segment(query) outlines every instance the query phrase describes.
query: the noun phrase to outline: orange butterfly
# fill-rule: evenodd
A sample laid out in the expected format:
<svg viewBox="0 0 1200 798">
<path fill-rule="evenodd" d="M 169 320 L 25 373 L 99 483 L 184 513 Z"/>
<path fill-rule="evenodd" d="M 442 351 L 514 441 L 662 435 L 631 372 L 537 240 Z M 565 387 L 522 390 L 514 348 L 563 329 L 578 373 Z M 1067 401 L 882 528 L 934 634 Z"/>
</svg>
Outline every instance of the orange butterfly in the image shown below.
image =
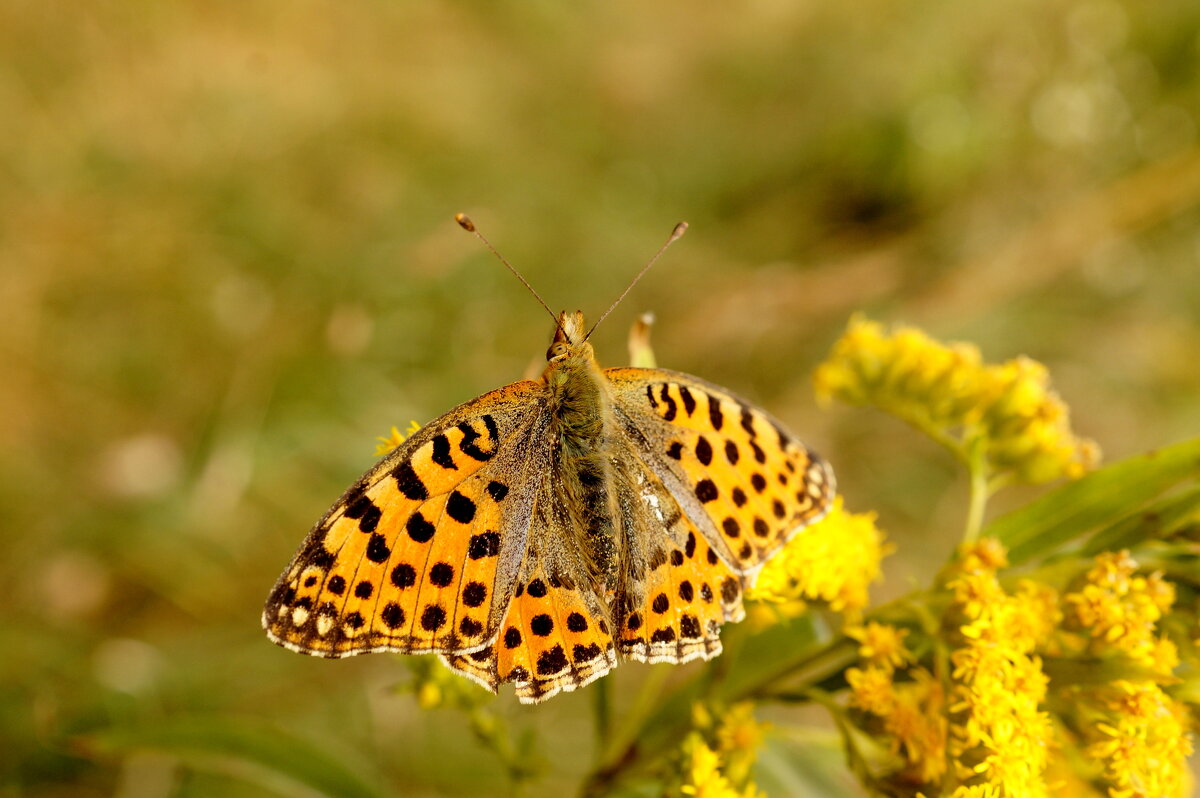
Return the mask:
<svg viewBox="0 0 1200 798">
<path fill-rule="evenodd" d="M 769 415 L 722 388 L 685 374 L 659 369 L 598 367 L 581 312 L 558 315 L 543 377 L 514 383 L 470 401 L 420 429 L 359 479 L 317 523 L 271 592 L 262 618 L 272 641 L 302 653 L 335 658 L 369 652 L 438 653 L 450 668 L 495 692 L 501 682 L 512 682 L 522 703 L 534 703 L 590 683 L 615 667 L 619 659 L 680 663 L 720 654 L 720 625 L 743 618 L 742 595 L 767 559 L 793 535 L 825 515 L 835 492 L 831 468 Z M 678 226 L 668 244 L 687 227 Z"/>
</svg>

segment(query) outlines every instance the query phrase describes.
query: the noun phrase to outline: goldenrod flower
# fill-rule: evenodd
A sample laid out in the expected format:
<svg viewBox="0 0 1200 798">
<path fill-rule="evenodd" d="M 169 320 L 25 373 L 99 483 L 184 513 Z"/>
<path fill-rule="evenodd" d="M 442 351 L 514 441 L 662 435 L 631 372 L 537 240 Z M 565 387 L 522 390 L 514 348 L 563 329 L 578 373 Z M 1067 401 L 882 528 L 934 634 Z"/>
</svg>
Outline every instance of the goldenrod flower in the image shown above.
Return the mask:
<svg viewBox="0 0 1200 798">
<path fill-rule="evenodd" d="M 683 746 L 684 759 L 683 782 L 679 789 L 681 794 L 698 798 L 765 798 L 754 784 L 749 784 L 743 789 L 736 788 L 733 783 L 722 771 L 720 754 L 708 745 L 701 734 L 692 731 L 685 739 Z"/>
<path fill-rule="evenodd" d="M 1044 777 L 1052 731 L 1049 716 L 1039 709 L 1045 697 L 1048 681 L 1039 658 L 1033 654 L 1038 636 L 1029 630 L 1041 628 L 1036 617 L 1044 605 L 1037 591 L 1021 591 L 1009 596 L 996 578 L 997 557 L 978 557 L 980 548 L 994 552 L 998 544 L 983 540 L 967 550 L 955 566 L 957 573 L 948 584 L 956 599 L 950 615 L 960 619 L 961 644 L 950 653 L 953 688 L 950 706 L 949 752 L 955 763 L 955 774 L 964 785 L 978 791 L 989 785 L 1003 796 L 1039 796 L 1048 794 Z M 965 794 L 989 794 L 985 791 Z"/>
<path fill-rule="evenodd" d="M 866 724 L 893 753 L 903 757 L 899 772 L 890 777 L 899 781 L 931 784 L 940 780 L 945 771 L 946 725 L 944 694 L 940 684 L 925 667 L 911 667 L 904 671 L 906 680 L 897 680 L 896 668 L 912 658 L 900 642 L 905 632 L 893 627 L 873 623 L 849 633 L 856 639 L 872 641 L 860 646 L 860 654 L 866 662 L 863 667 L 851 667 L 845 672 L 850 689 L 850 706 L 876 719 Z"/>
<path fill-rule="evenodd" d="M 1094 442 L 1076 437 L 1070 428 L 1067 407 L 1050 388 L 1045 366 L 1022 356 L 999 365 L 984 364 L 977 348 L 966 343 L 943 344 L 914 328 L 898 328 L 889 335 L 880 324 L 856 315 L 826 361 L 819 366 L 814 377 L 818 397 L 825 400 L 835 397 L 852 404 L 873 405 L 905 420 L 929 434 L 968 463 L 978 451 L 991 476 L 1005 474 L 1022 481 L 1034 483 L 1081 475 L 1098 460 L 1098 450 Z"/>
<path fill-rule="evenodd" d="M 827 517 L 794 538 L 763 567 L 753 588 L 748 591 L 748 598 L 779 603 L 807 601 L 823 601 L 836 611 L 857 611 L 867 605 L 869 584 L 879 577 L 881 559 L 887 553 L 883 533 L 875 526 L 875 513 L 850 514 L 843 509 L 842 497 L 838 496 Z"/>
<path fill-rule="evenodd" d="M 1079 689 L 1078 704 L 1086 719 L 1084 735 L 1088 755 L 1100 762 L 1110 798 L 1133 798 L 1151 795 L 1178 798 L 1188 793 L 1186 760 L 1193 750 L 1183 705 L 1166 694 L 1158 683 L 1145 679 L 1121 679 L 1097 688 Z M 1087 634 L 1087 653 L 1098 656 L 1121 654 L 1163 677 L 1170 677 L 1179 659 L 1173 643 L 1157 634 L 1157 622 L 1174 605 L 1174 588 L 1158 574 L 1137 575 L 1137 564 L 1127 551 L 1099 554 L 1076 590 L 1064 596 L 1068 627 Z"/>
<path fill-rule="evenodd" d="M 381 442 L 375 448 L 374 456 L 379 457 L 388 454 L 395 449 L 409 437 L 420 429 L 421 425 L 413 419 L 405 432 L 401 432 L 397 427 L 392 426 L 389 436 L 376 438 Z"/>
<path fill-rule="evenodd" d="M 844 673 L 851 690 L 851 706 L 881 717 L 887 716 L 892 710 L 895 704 L 895 695 L 893 681 L 894 672 L 892 668 L 882 665 L 868 665 L 863 668 L 851 667 Z"/>
<path fill-rule="evenodd" d="M 897 668 L 911 661 L 911 655 L 902 641 L 908 634 L 907 630 L 874 622 L 869 622 L 863 626 L 846 629 L 847 636 L 859 642 L 859 657 L 868 662 Z"/>
<path fill-rule="evenodd" d="M 907 673 L 914 680 L 896 685 L 896 701 L 891 713 L 884 718 L 884 729 L 892 739 L 892 750 L 904 754 L 909 770 L 923 783 L 933 783 L 942 778 L 946 767 L 946 754 L 947 724 L 944 692 L 939 681 L 925 668 L 913 668 Z"/>
<path fill-rule="evenodd" d="M 1115 651 L 1124 653 L 1143 665 L 1168 674 L 1178 662 L 1173 645 L 1155 635 L 1156 624 L 1174 602 L 1174 588 L 1157 573 L 1146 576 L 1135 575 L 1137 564 L 1126 550 L 1118 553 L 1103 553 L 1097 556 L 1082 585 L 1064 597 L 1068 613 L 1067 620 L 1071 627 L 1086 631 L 1092 638 L 1092 652 Z"/>
</svg>

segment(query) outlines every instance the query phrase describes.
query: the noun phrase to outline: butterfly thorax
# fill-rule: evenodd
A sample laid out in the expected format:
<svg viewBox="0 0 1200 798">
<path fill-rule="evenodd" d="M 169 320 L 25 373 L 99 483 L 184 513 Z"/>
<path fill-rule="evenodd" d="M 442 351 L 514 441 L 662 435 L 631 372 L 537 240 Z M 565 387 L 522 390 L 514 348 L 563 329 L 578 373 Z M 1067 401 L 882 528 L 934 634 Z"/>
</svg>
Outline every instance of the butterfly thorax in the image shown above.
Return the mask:
<svg viewBox="0 0 1200 798">
<path fill-rule="evenodd" d="M 593 347 L 584 338 L 582 314 L 578 310 L 575 314 L 561 313 L 555 337 L 547 353 L 548 364 L 543 374 L 543 379 L 550 391 L 550 409 L 564 444 L 572 449 L 572 454 L 583 455 L 593 452 L 602 447 L 605 437 L 604 422 L 609 402 L 603 375 L 595 359 Z"/>
<path fill-rule="evenodd" d="M 610 579 L 615 572 L 618 557 L 611 499 L 611 431 L 605 427 L 611 417 L 611 399 L 591 344 L 586 341 L 583 315 L 578 312 L 561 314 L 554 339 L 547 353 L 548 363 L 542 377 L 549 391 L 549 408 L 558 444 L 555 457 L 558 475 L 557 485 L 564 506 L 572 508 L 571 526 L 580 536 L 581 547 L 589 556 L 589 569 L 598 581 L 611 584 Z"/>
</svg>

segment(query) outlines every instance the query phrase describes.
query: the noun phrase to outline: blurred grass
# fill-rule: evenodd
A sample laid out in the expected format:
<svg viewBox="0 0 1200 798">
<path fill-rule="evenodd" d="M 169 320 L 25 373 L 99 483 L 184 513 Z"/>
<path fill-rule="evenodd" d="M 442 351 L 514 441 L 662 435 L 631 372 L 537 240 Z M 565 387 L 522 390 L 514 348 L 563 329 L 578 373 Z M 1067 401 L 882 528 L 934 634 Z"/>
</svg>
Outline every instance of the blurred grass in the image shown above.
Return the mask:
<svg viewBox="0 0 1200 798">
<path fill-rule="evenodd" d="M 597 335 L 601 362 L 621 364 L 625 327 L 641 309 L 655 310 L 658 362 L 728 385 L 779 414 L 834 463 L 851 509 L 877 508 L 899 548 L 884 597 L 938 564 L 951 542 L 927 538 L 943 519 L 960 517 L 966 493 L 940 452 L 886 417 L 813 407 L 808 374 L 853 310 L 920 324 L 939 337 L 976 340 L 992 360 L 1025 353 L 1048 364 L 1082 434 L 1098 439 L 1112 459 L 1195 435 L 1200 343 L 1200 145 L 1197 138 L 1200 7 L 1188 1 L 860 2 L 846 6 L 762 0 L 732 8 L 676 3 L 173 4 L 100 2 L 62 12 L 28 0 L 0 5 L 0 277 L 3 287 L 0 406 L 0 573 L 7 588 L 0 630 L 0 795 L 265 795 L 270 789 L 221 771 L 182 767 L 176 757 L 89 757 L 74 741 L 99 730 L 149 728 L 180 720 L 264 719 L 345 762 L 365 762 L 400 795 L 492 793 L 500 772 L 453 715 L 423 714 L 387 689 L 405 673 L 391 656 L 326 663 L 271 647 L 257 628 L 262 597 L 311 523 L 369 463 L 375 437 L 517 378 L 546 345 L 549 324 L 530 297 L 450 220 L 465 210 L 555 306 L 599 313 L 680 218 L 692 228 Z M 500 699 L 515 725 L 542 728 L 549 790 L 574 782 L 571 753 L 586 749 L 588 696 L 569 695 L 533 712 Z M 633 664 L 612 677 L 619 708 L 650 668 Z"/>
</svg>

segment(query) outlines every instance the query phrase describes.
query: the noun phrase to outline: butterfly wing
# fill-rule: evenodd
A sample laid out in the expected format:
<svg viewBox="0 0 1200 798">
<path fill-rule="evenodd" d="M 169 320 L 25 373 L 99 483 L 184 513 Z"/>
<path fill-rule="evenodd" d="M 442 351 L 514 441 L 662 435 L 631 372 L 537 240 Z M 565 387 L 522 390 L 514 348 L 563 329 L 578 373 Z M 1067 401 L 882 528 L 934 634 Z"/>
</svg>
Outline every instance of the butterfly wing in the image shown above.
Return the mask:
<svg viewBox="0 0 1200 798">
<path fill-rule="evenodd" d="M 640 661 L 682 663 L 697 659 L 709 660 L 721 653 L 720 626 L 726 621 L 740 621 L 744 614 L 741 602 L 741 579 L 716 553 L 700 530 L 683 512 L 667 488 L 648 463 L 630 444 L 621 462 L 627 463 L 629 478 L 618 480 L 626 539 L 627 561 L 613 620 L 617 630 L 617 648 L 623 656 Z"/>
<path fill-rule="evenodd" d="M 332 657 L 382 651 L 405 653 L 477 651 L 495 640 L 525 557 L 539 474 L 550 447 L 545 385 L 526 380 L 494 391 L 463 405 L 419 430 L 353 485 L 318 522 L 269 595 L 263 615 L 264 627 L 272 641 L 301 653 Z"/>
<path fill-rule="evenodd" d="M 580 688 L 609 672 L 617 663 L 608 610 L 602 598 L 606 589 L 587 562 L 583 546 L 576 545 L 584 533 L 570 507 L 579 499 L 571 494 L 563 477 L 565 466 L 573 462 L 560 446 L 552 448 L 533 502 L 527 549 L 498 637 L 491 646 L 469 654 L 443 654 L 443 661 L 455 670 L 494 691 L 500 682 L 514 682 L 517 697 L 524 703 L 537 703 L 561 692 Z"/>
<path fill-rule="evenodd" d="M 717 557 L 740 576 L 743 586 L 750 584 L 762 564 L 800 530 L 824 516 L 832 502 L 835 489 L 832 469 L 771 416 L 716 385 L 682 373 L 657 369 L 618 368 L 606 370 L 617 420 L 635 449 Z"/>
</svg>

